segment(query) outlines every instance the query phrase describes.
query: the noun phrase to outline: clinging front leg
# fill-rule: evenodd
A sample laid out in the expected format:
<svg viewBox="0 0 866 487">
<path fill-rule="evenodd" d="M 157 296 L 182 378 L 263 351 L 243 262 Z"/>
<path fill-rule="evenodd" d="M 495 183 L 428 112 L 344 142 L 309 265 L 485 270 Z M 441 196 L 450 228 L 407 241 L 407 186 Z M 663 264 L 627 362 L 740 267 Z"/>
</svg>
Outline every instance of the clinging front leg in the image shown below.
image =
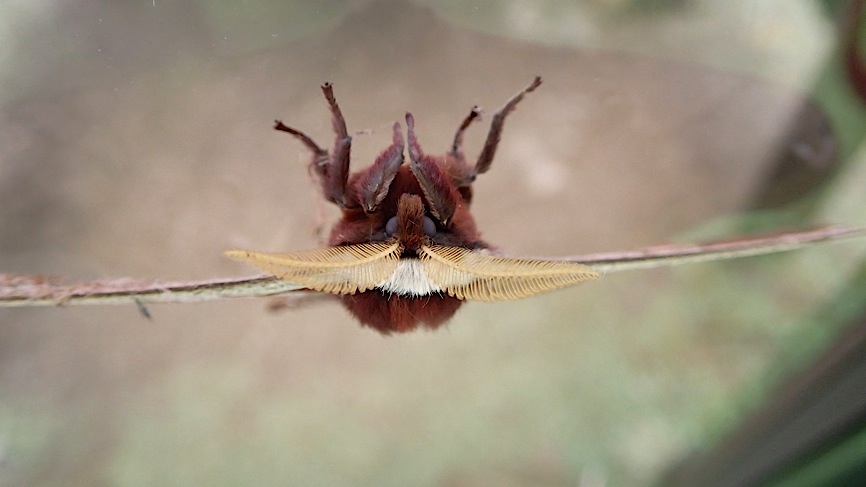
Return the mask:
<svg viewBox="0 0 866 487">
<path fill-rule="evenodd" d="M 387 195 L 391 184 L 403 162 L 404 141 L 400 123 L 395 123 L 393 127 L 393 137 L 392 144 L 379 155 L 371 166 L 362 172 L 353 183 L 355 190 L 354 199 L 358 201 L 365 212 L 370 213 L 374 212 L 378 206 Z"/>
<path fill-rule="evenodd" d="M 406 114 L 408 149 L 411 162 L 410 169 L 417 180 L 429 204 L 431 212 L 443 228 L 448 228 L 457 206 L 459 195 L 449 180 L 448 175 L 443 172 L 436 158 L 423 154 L 414 132 L 414 118 L 410 112 Z"/>
</svg>

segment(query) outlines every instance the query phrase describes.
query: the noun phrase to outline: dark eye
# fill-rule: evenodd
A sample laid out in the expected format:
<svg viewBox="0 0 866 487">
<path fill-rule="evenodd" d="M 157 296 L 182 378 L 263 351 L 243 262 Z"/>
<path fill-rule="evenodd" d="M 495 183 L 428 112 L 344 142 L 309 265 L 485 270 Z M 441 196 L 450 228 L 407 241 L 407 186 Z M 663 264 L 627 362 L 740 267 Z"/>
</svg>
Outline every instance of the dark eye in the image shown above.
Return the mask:
<svg viewBox="0 0 866 487">
<path fill-rule="evenodd" d="M 397 231 L 397 217 L 392 217 L 386 222 L 385 229 L 385 233 L 390 236 L 393 236 Z"/>
<path fill-rule="evenodd" d="M 425 216 L 423 218 L 423 229 L 425 234 L 430 237 L 434 236 L 436 233 L 436 227 L 434 222 L 429 217 Z"/>
<path fill-rule="evenodd" d="M 422 222 L 423 230 L 426 235 L 431 237 L 435 235 L 437 232 L 436 226 L 432 219 L 424 215 Z M 397 229 L 397 217 L 392 217 L 386 222 L 385 229 L 385 233 L 390 236 L 396 235 Z"/>
</svg>

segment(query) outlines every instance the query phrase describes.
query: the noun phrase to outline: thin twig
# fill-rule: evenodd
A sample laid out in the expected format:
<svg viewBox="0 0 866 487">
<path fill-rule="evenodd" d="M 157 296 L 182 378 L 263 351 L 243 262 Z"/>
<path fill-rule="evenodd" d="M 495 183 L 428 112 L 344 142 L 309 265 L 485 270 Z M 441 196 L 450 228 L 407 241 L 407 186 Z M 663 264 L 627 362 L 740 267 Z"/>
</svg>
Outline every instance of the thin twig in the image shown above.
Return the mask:
<svg viewBox="0 0 866 487">
<path fill-rule="evenodd" d="M 828 226 L 805 231 L 790 232 L 698 244 L 674 244 L 655 246 L 633 251 L 597 253 L 558 259 L 583 263 L 605 273 L 670 266 L 761 255 L 795 250 L 821 243 L 866 236 L 866 228 L 839 226 Z"/>
<path fill-rule="evenodd" d="M 322 295 L 295 284 L 269 276 L 261 276 L 180 282 L 148 282 L 126 278 L 112 279 L 63 285 L 58 279 L 43 276 L 0 274 L 0 307 L 25 307 L 67 305 L 135 304 L 140 309 L 147 303 L 188 303 L 239 297 L 263 297 L 281 294 L 290 299 L 305 299 Z M 628 270 L 658 267 L 759 255 L 793 250 L 825 242 L 866 236 L 866 228 L 832 226 L 812 230 L 700 244 L 655 246 L 634 251 L 601 253 L 553 259 L 580 262 L 606 273 Z"/>
<path fill-rule="evenodd" d="M 293 292 L 297 294 L 310 293 L 298 285 L 269 276 L 261 276 L 241 278 L 228 278 L 180 282 L 148 282 L 126 278 L 112 279 L 63 285 L 55 278 L 39 276 L 0 274 L 0 307 L 19 307 L 59 305 L 177 303 L 196 302 L 236 297 L 261 297 Z"/>
</svg>

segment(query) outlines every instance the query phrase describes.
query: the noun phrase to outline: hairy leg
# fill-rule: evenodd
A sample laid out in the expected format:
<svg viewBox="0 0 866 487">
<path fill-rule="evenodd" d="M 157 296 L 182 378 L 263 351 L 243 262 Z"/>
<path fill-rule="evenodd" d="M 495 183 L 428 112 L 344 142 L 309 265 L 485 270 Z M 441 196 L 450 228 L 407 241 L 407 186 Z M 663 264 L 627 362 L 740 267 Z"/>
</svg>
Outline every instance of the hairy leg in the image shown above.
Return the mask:
<svg viewBox="0 0 866 487">
<path fill-rule="evenodd" d="M 404 141 L 400 124 L 395 122 L 393 129 L 392 144 L 382 152 L 379 155 L 371 166 L 360 173 L 353 181 L 353 197 L 366 213 L 372 213 L 387 195 L 391 184 L 403 162 Z"/>
<path fill-rule="evenodd" d="M 435 157 L 425 155 L 418 144 L 414 129 L 414 118 L 410 112 L 406 114 L 408 149 L 411 162 L 410 169 L 417 180 L 429 204 L 431 212 L 443 227 L 448 228 L 457 206 L 460 196 L 447 174 L 446 175 Z"/>
<path fill-rule="evenodd" d="M 476 105 L 464 119 L 456 131 L 451 148 L 448 154 L 448 158 L 447 162 L 450 175 L 455 185 L 459 187 L 467 187 L 475 180 L 475 171 L 466 162 L 462 147 L 464 134 L 467 128 L 475 121 L 480 119 L 481 113 L 481 108 Z"/>
<path fill-rule="evenodd" d="M 322 90 L 329 105 L 332 117 L 332 125 L 336 136 L 333 150 L 328 165 L 326 182 L 324 183 L 325 197 L 342 208 L 347 206 L 347 197 L 346 189 L 349 173 L 351 138 L 348 134 L 345 120 L 333 94 L 333 88 L 331 82 L 327 82 L 322 85 Z"/>
<path fill-rule="evenodd" d="M 490 129 L 484 146 L 475 166 L 474 175 L 481 174 L 490 169 L 501 135 L 507 115 L 514 110 L 516 106 L 523 98 L 527 94 L 535 90 L 542 82 L 541 77 L 536 76 L 530 85 L 507 101 L 505 105 L 498 111 L 494 114 Z"/>
</svg>

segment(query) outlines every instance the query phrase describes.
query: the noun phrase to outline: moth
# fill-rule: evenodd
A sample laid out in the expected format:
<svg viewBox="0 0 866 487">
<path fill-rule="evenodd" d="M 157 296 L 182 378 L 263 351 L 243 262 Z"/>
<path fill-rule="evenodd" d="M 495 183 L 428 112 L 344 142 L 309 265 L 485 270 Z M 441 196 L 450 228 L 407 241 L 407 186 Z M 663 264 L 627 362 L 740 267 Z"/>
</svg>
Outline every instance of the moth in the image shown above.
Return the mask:
<svg viewBox="0 0 866 487">
<path fill-rule="evenodd" d="M 490 170 L 506 119 L 526 95 L 542 85 L 540 76 L 504 104 L 493 116 L 484 146 L 474 165 L 468 164 L 461 147 L 465 130 L 481 116 L 480 108 L 473 107 L 457 128 L 450 150 L 442 157 L 425 154 L 416 137 L 414 116 L 405 114 L 406 139 L 399 121 L 393 125 L 393 141 L 368 168 L 349 174 L 351 137 L 330 83 L 321 87 L 330 110 L 335 140 L 330 153 L 307 135 L 276 120 L 275 129 L 292 135 L 313 153 L 310 168 L 320 184 L 324 198 L 342 209 L 342 216 L 331 231 L 326 248 L 290 253 L 270 253 L 230 249 L 224 255 L 252 265 L 279 278 L 319 291 L 338 295 L 349 312 L 363 324 L 385 334 L 411 331 L 421 327 L 436 329 L 452 317 L 464 301 L 497 301 L 518 299 L 598 278 L 600 274 L 588 266 L 572 262 L 500 256 L 482 239 L 470 211 L 476 177 Z"/>
</svg>

